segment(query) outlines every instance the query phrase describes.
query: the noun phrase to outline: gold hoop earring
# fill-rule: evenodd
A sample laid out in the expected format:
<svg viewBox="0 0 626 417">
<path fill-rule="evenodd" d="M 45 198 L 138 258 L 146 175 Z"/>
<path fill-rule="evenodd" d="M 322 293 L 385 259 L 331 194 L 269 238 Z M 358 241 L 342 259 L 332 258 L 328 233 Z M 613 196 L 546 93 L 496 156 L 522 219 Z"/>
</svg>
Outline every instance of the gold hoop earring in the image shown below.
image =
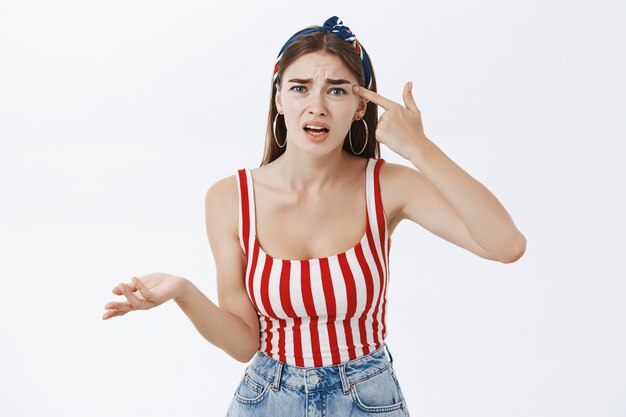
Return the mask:
<svg viewBox="0 0 626 417">
<path fill-rule="evenodd" d="M 362 119 L 360 119 L 365 125 L 365 132 L 366 130 L 365 137 L 365 142 L 361 151 L 357 153 L 354 149 L 352 143 L 351 132 L 351 128 L 350 126 L 349 133 L 349 142 L 352 152 L 357 155 L 360 155 L 366 147 L 368 139 L 368 128 L 367 124 L 364 119 L 363 117 Z"/>
<path fill-rule="evenodd" d="M 276 143 L 279 148 L 283 148 L 286 144 L 286 136 L 282 147 L 278 142 L 278 141 L 276 133 L 276 124 L 278 116 L 281 113 L 277 113 L 274 119 L 273 124 L 273 128 L 274 138 Z"/>
</svg>

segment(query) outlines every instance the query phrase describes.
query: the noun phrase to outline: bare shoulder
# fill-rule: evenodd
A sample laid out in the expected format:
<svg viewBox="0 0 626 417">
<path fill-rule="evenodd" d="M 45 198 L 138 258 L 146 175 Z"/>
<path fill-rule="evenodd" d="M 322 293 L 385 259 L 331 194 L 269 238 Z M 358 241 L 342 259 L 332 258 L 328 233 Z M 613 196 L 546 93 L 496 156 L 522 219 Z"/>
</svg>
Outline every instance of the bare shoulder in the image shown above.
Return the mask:
<svg viewBox="0 0 626 417">
<path fill-rule="evenodd" d="M 423 180 L 423 175 L 416 169 L 400 164 L 386 161 L 380 166 L 379 175 L 381 194 L 383 205 L 388 221 L 390 230 L 392 230 L 399 222 L 405 218 L 402 213 L 402 209 L 406 202 L 407 190 L 414 188 L 416 184 Z"/>
<path fill-rule="evenodd" d="M 387 181 L 396 179 L 400 176 L 405 175 L 412 171 L 419 172 L 415 169 L 401 164 L 390 162 L 385 160 L 385 162 L 381 165 L 380 172 L 381 181 Z"/>
<path fill-rule="evenodd" d="M 234 174 L 218 180 L 209 187 L 205 195 L 205 214 L 208 220 L 219 217 L 221 218 L 221 223 L 227 226 L 233 233 L 237 234 L 238 216 L 238 202 L 239 198 L 238 191 L 238 177 Z"/>
<path fill-rule="evenodd" d="M 381 185 L 381 190 L 383 185 L 389 190 L 386 191 L 391 191 L 396 194 L 408 185 L 423 181 L 426 179 L 423 174 L 419 172 L 416 168 L 407 166 L 402 164 L 394 163 L 385 161 L 381 166 L 379 174 Z"/>
</svg>

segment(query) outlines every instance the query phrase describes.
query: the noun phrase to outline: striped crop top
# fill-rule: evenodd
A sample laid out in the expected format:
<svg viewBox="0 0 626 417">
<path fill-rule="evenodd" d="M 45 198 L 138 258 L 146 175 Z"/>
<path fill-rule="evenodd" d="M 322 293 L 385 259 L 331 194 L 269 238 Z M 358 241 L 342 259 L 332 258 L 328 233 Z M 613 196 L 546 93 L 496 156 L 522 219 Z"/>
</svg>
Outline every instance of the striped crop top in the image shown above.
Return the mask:
<svg viewBox="0 0 626 417">
<path fill-rule="evenodd" d="M 248 295 L 257 312 L 260 328 L 260 351 L 284 363 L 299 367 L 328 366 L 354 359 L 378 349 L 386 338 L 386 296 L 389 272 L 388 261 L 390 242 L 380 191 L 379 171 L 384 159 L 369 158 L 366 170 L 366 229 L 361 241 L 345 252 L 322 258 L 295 260 L 277 259 L 263 251 L 256 236 L 255 202 L 252 176 L 248 167 L 237 170 L 239 198 L 239 239 L 245 255 L 245 284 Z"/>
</svg>

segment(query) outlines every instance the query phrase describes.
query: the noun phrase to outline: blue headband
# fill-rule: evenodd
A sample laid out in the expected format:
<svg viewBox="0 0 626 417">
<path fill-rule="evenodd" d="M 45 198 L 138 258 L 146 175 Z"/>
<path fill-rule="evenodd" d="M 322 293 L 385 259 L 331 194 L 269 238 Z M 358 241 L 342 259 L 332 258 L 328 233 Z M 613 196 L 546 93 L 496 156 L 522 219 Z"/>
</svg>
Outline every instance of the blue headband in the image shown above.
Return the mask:
<svg viewBox="0 0 626 417">
<path fill-rule="evenodd" d="M 365 77 L 365 83 L 368 89 L 371 89 L 372 79 L 370 65 L 364 50 L 349 27 L 343 25 L 343 23 L 337 16 L 333 16 L 325 21 L 323 26 L 305 30 L 291 37 L 281 49 L 277 57 L 273 75 L 274 85 L 276 86 L 279 64 L 280 61 L 284 52 L 291 43 L 300 36 L 317 31 L 326 31 L 334 33 L 342 39 L 351 42 L 359 56 L 363 64 Z"/>
</svg>

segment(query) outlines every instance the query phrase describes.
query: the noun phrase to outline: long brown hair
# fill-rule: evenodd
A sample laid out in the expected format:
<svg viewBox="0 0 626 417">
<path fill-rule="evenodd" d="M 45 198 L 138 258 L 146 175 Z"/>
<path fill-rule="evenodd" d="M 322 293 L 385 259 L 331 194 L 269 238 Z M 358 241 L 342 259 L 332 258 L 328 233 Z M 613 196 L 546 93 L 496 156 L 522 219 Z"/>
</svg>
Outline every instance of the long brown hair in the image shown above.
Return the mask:
<svg viewBox="0 0 626 417">
<path fill-rule="evenodd" d="M 316 31 L 298 37 L 287 47 L 278 63 L 277 80 L 277 87 L 274 86 L 274 81 L 272 76 L 272 89 L 269 110 L 263 159 L 260 166 L 270 163 L 284 153 L 286 147 L 281 148 L 277 145 L 276 140 L 280 143 L 285 143 L 287 131 L 284 121 L 284 117 L 278 117 L 276 124 L 276 139 L 273 127 L 274 119 L 278 113 L 275 102 L 276 91 L 282 86 L 282 76 L 286 68 L 299 57 L 308 53 L 320 51 L 332 53 L 341 59 L 357 79 L 360 86 L 366 87 L 363 64 L 352 43 L 342 39 L 333 33 L 326 31 Z M 348 133 L 345 137 L 343 149 L 353 155 L 366 158 L 378 158 L 380 154 L 380 147 L 375 138 L 378 119 L 378 108 L 375 103 L 368 101 L 365 113 L 363 118 L 368 127 L 368 134 L 367 143 L 364 150 L 358 156 L 350 148 Z M 361 149 L 365 140 L 365 127 L 362 121 L 358 120 L 353 122 L 350 128 L 353 146 L 357 150 Z M 375 73 L 370 58 L 363 47 L 363 51 L 370 63 L 372 81 L 371 90 L 377 92 Z M 297 34 L 307 29 L 318 27 L 310 26 L 297 32 Z"/>
</svg>

